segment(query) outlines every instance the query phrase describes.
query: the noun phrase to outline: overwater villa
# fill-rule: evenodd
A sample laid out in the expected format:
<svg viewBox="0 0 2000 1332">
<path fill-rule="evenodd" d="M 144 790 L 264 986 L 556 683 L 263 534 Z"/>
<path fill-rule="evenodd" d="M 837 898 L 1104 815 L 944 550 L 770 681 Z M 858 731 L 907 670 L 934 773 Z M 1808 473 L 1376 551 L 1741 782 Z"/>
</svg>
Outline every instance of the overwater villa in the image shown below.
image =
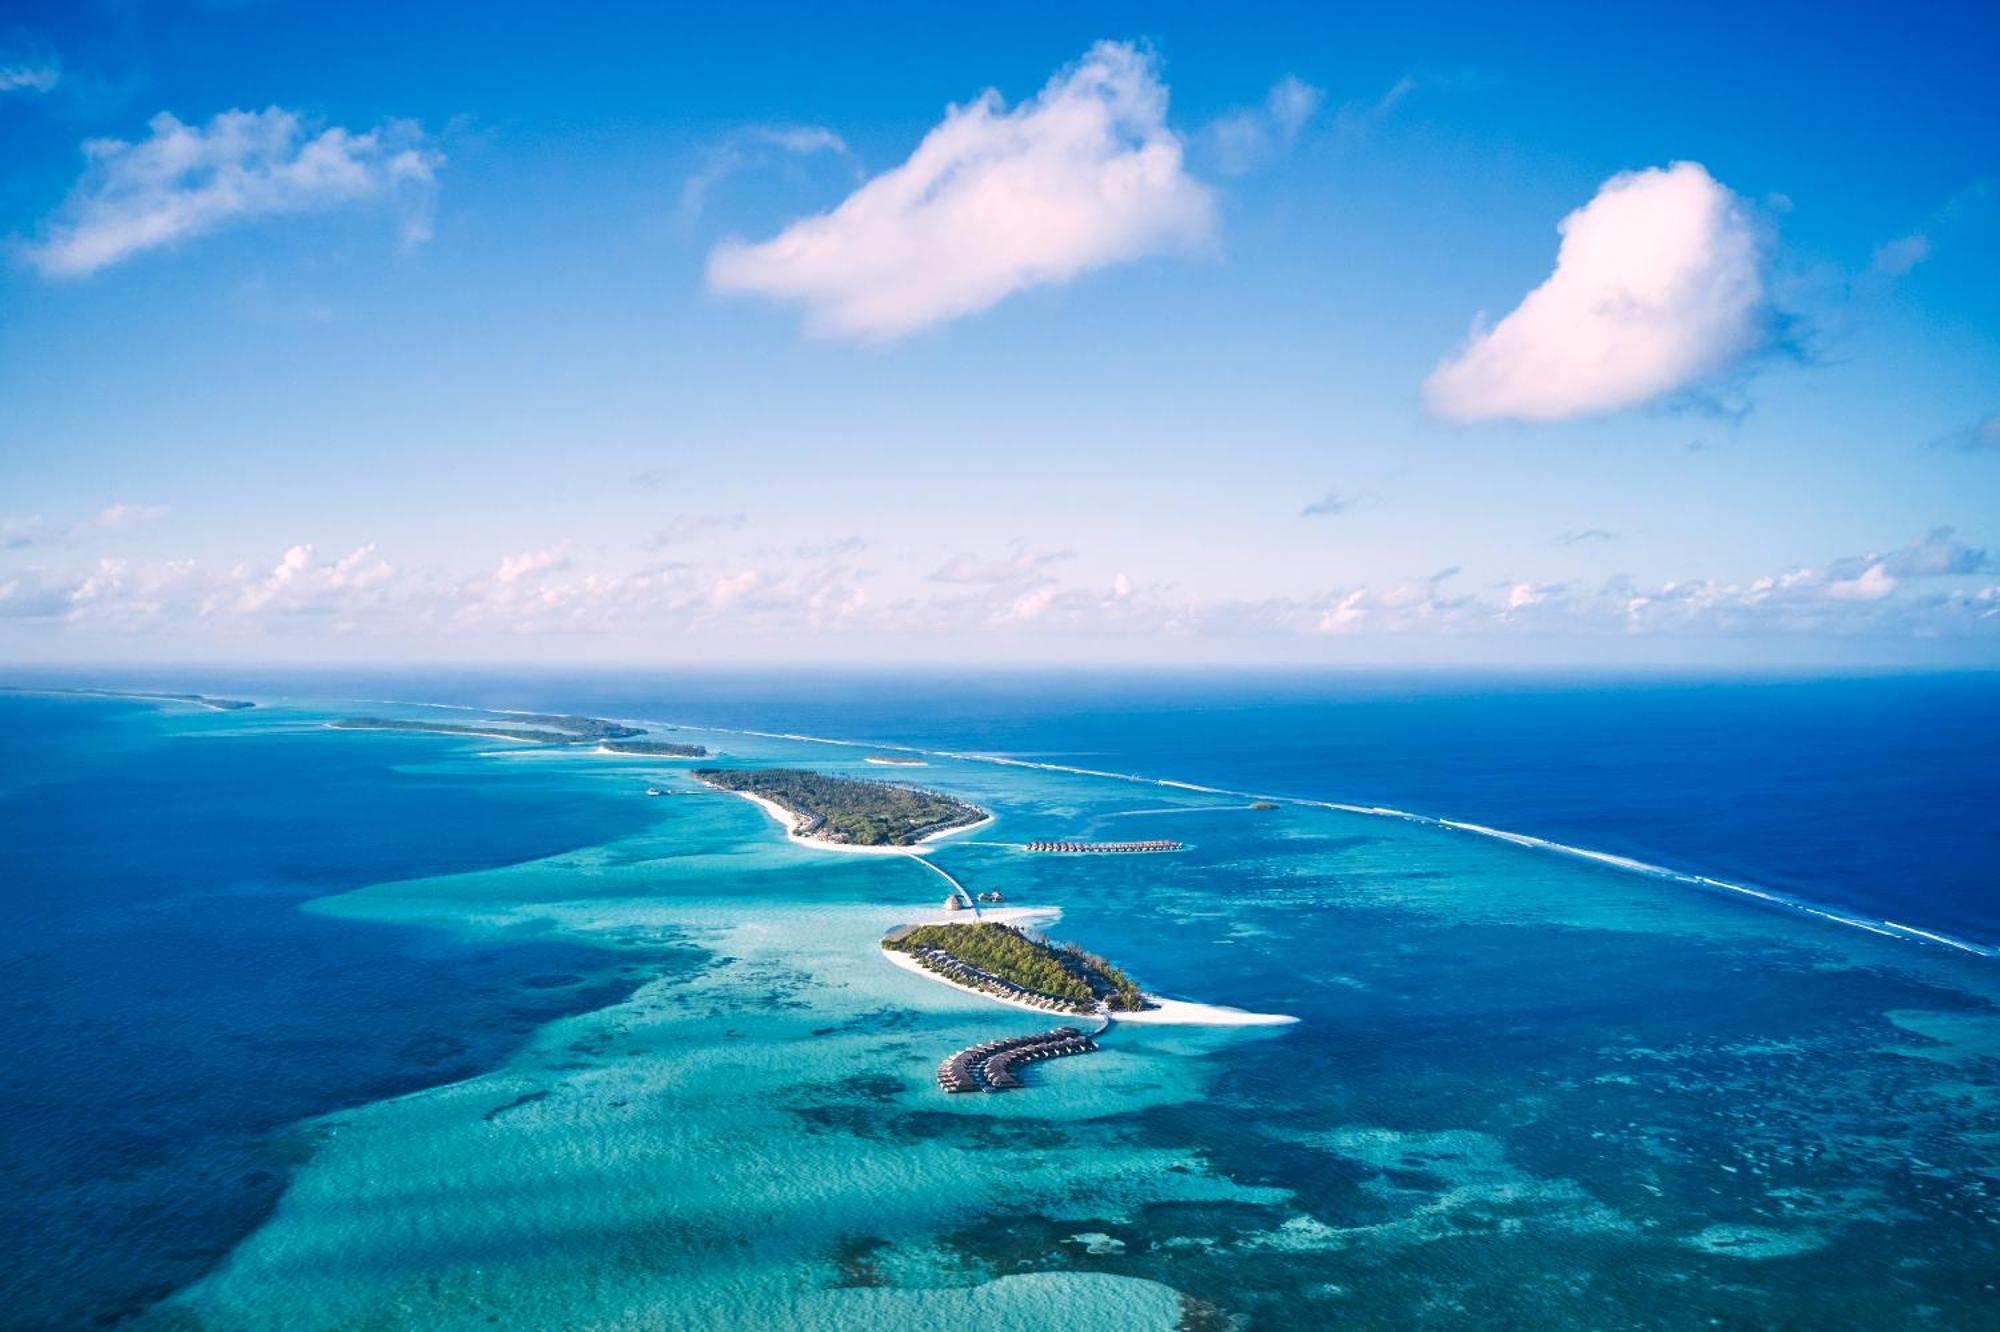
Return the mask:
<svg viewBox="0 0 2000 1332">
<path fill-rule="evenodd" d="M 1094 1040 L 1074 1027 L 1064 1026 L 1036 1035 L 987 1041 L 955 1053 L 940 1063 L 937 1072 L 937 1086 L 948 1093 L 995 1092 L 1018 1089 L 1024 1085 L 1013 1069 L 1017 1065 L 1094 1051 L 1098 1048 Z"/>
<path fill-rule="evenodd" d="M 1128 854 L 1178 852 L 1185 848 L 1182 842 L 1161 839 L 1129 842 L 1036 841 L 1025 844 L 1024 850 L 1036 853 L 1067 854 Z"/>
</svg>

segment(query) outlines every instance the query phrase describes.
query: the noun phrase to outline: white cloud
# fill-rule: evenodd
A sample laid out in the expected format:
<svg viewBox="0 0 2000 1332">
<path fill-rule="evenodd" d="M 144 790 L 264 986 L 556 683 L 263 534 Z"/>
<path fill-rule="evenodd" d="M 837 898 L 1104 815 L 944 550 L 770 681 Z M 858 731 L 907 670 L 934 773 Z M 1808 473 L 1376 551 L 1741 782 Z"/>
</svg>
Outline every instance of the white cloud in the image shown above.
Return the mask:
<svg viewBox="0 0 2000 1332">
<path fill-rule="evenodd" d="M 1939 528 L 1885 554 L 1858 555 L 1753 578 L 1644 581 L 1621 575 L 1598 586 L 1507 578 L 1459 591 L 1463 571 L 1448 567 L 1422 577 L 1335 589 L 1319 596 L 1264 595 L 1260 600 L 1198 594 L 1094 571 L 1063 577 L 1028 554 L 969 569 L 980 581 L 912 587 L 914 569 L 874 571 L 835 560 L 748 565 L 723 561 L 631 567 L 568 542 L 507 555 L 470 574 L 400 569 L 367 545 L 328 561 L 300 543 L 272 562 L 212 570 L 191 560 L 92 559 L 0 570 L 0 618 L 13 623 L 7 633 L 84 631 L 291 636 L 378 634 L 406 641 L 445 641 L 460 630 L 525 636 L 585 634 L 660 643 L 681 635 L 752 635 L 806 653 L 819 635 L 907 637 L 939 643 L 1036 642 L 1111 634 L 1161 645 L 1174 638 L 1307 641 L 1315 637 L 1772 636 L 1922 638 L 2000 632 L 2000 588 L 1993 587 L 1987 553 Z"/>
<path fill-rule="evenodd" d="M 1764 334 L 1766 297 L 1757 232 L 1741 201 L 1697 163 L 1681 162 L 1667 168 L 1620 174 L 1605 183 L 1591 202 L 1561 220 L 1562 240 L 1554 272 L 1496 326 L 1475 331 L 1465 349 L 1439 365 L 1424 384 L 1432 412 L 1460 422 L 1502 419 L 1545 421 L 1614 412 L 1712 377 L 1758 344 Z"/>
<path fill-rule="evenodd" d="M 522 552 L 504 557 L 499 563 L 493 575 L 493 582 L 502 587 L 512 587 L 537 577 L 544 573 L 564 568 L 568 562 L 566 546 L 560 545 L 540 550 Z"/>
<path fill-rule="evenodd" d="M 54 90 L 61 81 L 60 66 L 53 60 L 25 60 L 0 57 L 0 95 L 15 94 L 43 94 Z"/>
<path fill-rule="evenodd" d="M 40 239 L 24 247 L 24 255 L 48 277 L 81 277 L 145 251 L 163 247 L 254 217 L 321 211 L 367 202 L 390 202 L 402 207 L 405 240 L 427 239 L 436 168 L 445 160 L 413 122 L 394 121 L 360 134 L 335 126 L 314 131 L 295 113 L 274 106 L 261 112 L 234 110 L 217 115 L 205 126 L 185 124 L 164 111 L 149 122 L 149 136 L 136 142 L 113 139 L 88 140 L 83 147 L 89 166 L 56 219 L 45 226 Z"/>
<path fill-rule="evenodd" d="M 1977 574 L 1990 568 L 1986 549 L 1969 545 L 1957 539 L 1955 528 L 1941 525 L 1886 556 L 1872 555 L 1851 561 L 1837 562 L 1833 569 L 1835 577 L 1851 574 L 1856 564 L 1879 563 L 1887 575 L 1902 579 L 1959 576 Z"/>
<path fill-rule="evenodd" d="M 1184 171 L 1181 140 L 1166 124 L 1167 93 L 1150 56 L 1126 44 L 1101 42 L 1076 66 L 1057 75 L 1035 99 L 1010 112 L 991 89 L 968 106 L 951 108 L 905 163 L 871 179 L 829 213 L 801 220 L 764 243 L 725 242 L 711 253 L 707 272 L 712 290 L 800 303 L 813 333 L 859 340 L 891 340 L 930 325 L 984 310 L 1021 289 L 1065 282 L 1093 268 L 1200 245 L 1214 230 L 1214 208 L 1209 192 Z"/>
<path fill-rule="evenodd" d="M 1880 276 L 1897 277 L 1906 275 L 1929 257 L 1931 250 L 1930 240 L 1922 233 L 1914 233 L 1883 244 L 1875 250 L 1869 271 Z"/>
<path fill-rule="evenodd" d="M 807 125 L 752 125 L 732 131 L 707 150 L 704 164 L 683 183 L 680 205 L 682 227 L 691 227 L 700 218 L 717 186 L 736 173 L 750 167 L 774 153 L 804 158 L 824 154 L 845 158 L 852 155 L 846 142 L 829 128 Z"/>
<path fill-rule="evenodd" d="M 328 612 L 345 608 L 353 595 L 381 589 L 395 577 L 395 569 L 375 555 L 374 545 L 362 545 L 332 564 L 319 561 L 311 544 L 297 544 L 287 550 L 278 564 L 262 579 L 234 579 L 235 586 L 209 598 L 203 608 L 205 615 L 231 609 L 243 614 Z"/>
<path fill-rule="evenodd" d="M 1302 130 L 1324 101 L 1323 91 L 1289 74 L 1271 88 L 1262 107 L 1232 111 L 1212 122 L 1201 132 L 1216 169 L 1227 175 L 1245 175 L 1293 145 Z"/>
<path fill-rule="evenodd" d="M 94 525 L 107 530 L 121 530 L 148 524 L 165 517 L 169 510 L 167 505 L 136 505 L 119 502 L 112 504 L 98 514 Z"/>
<path fill-rule="evenodd" d="M 704 536 L 741 529 L 747 523 L 747 514 L 737 512 L 733 513 L 677 514 L 663 527 L 654 534 L 650 544 L 655 549 L 696 540 Z"/>
<path fill-rule="evenodd" d="M 1878 562 L 1868 566 L 1864 571 L 1852 578 L 1830 580 L 1824 584 L 1825 595 L 1832 599 L 1842 601 L 1880 601 L 1894 594 L 1898 581 L 1888 574 L 1883 564 Z"/>
<path fill-rule="evenodd" d="M 981 585 L 1018 585 L 1038 581 L 1044 577 L 1049 566 L 1074 558 L 1074 552 L 1068 550 L 1038 551 L 1016 542 L 1007 556 L 997 558 L 983 557 L 968 553 L 961 553 L 949 559 L 929 575 L 931 581 L 943 583 Z"/>
<path fill-rule="evenodd" d="M 736 604 L 759 586 L 760 574 L 755 569 L 746 569 L 717 579 L 711 585 L 708 595 L 709 604 L 718 609 L 726 609 Z"/>
</svg>

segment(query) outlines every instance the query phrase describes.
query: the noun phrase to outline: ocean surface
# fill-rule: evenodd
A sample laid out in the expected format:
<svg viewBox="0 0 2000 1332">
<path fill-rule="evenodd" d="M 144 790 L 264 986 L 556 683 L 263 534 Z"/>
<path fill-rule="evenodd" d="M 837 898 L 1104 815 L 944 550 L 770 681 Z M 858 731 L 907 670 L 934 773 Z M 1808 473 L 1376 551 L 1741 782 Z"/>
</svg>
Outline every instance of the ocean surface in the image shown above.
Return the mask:
<svg viewBox="0 0 2000 1332">
<path fill-rule="evenodd" d="M 2000 1323 L 2000 776 L 2000 678 L 1976 675 L 1811 681 L 1408 676 L 181 675 L 86 682 L 256 698 L 243 713 L 105 697 L 0 696 L 0 991 L 17 1055 L 0 1123 L 0 1326 L 25 1328 L 698 1327 L 1970 1327 Z M 419 702 L 640 718 L 740 762 L 917 778 L 992 808 L 996 822 L 931 854 L 968 885 L 1062 913 L 1050 931 L 1113 957 L 1158 993 L 1298 1017 L 1284 1028 L 1115 1027 L 1097 1055 L 1037 1066 L 1024 1093 L 947 1100 L 930 1083 L 943 1054 L 1037 1020 L 893 969 L 877 955 L 881 932 L 935 907 L 939 881 L 907 860 L 794 847 L 756 807 L 693 784 L 685 765 L 456 737 L 330 731 L 338 715 L 455 716 Z M 1177 856 L 1065 858 L 1023 854 L 1017 844 L 1043 836 L 1183 839 Z M 1452 827 L 1328 806 L 1388 807 L 1664 866 L 1666 878 Z M 889 771 L 862 761 L 888 745 L 927 750 L 927 768 Z"/>
</svg>

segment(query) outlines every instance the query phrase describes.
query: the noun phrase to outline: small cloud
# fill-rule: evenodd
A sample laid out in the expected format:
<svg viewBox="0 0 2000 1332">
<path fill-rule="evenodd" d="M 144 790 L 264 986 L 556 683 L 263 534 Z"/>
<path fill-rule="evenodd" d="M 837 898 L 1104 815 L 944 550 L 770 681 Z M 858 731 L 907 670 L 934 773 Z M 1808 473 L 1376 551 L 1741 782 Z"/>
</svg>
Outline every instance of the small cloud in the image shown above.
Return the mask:
<svg viewBox="0 0 2000 1332">
<path fill-rule="evenodd" d="M 22 517 L 0 518 L 0 550 L 21 550 L 44 544 L 63 535 L 65 529 L 51 524 L 40 514 Z"/>
<path fill-rule="evenodd" d="M 58 215 L 20 252 L 47 277 L 82 277 L 143 252 L 173 245 L 248 219 L 323 211 L 384 200 L 402 208 L 404 240 L 413 244 L 428 237 L 436 170 L 445 160 L 414 122 L 393 121 L 361 134 L 337 126 L 314 130 L 296 113 L 273 106 L 261 112 L 235 110 L 216 115 L 206 126 L 185 124 L 164 111 L 151 120 L 143 140 L 93 139 L 83 144 L 88 167 Z"/>
<path fill-rule="evenodd" d="M 828 128 L 806 125 L 745 126 L 731 132 L 708 150 L 705 163 L 683 183 L 679 206 L 682 228 L 691 229 L 706 209 L 713 191 L 725 180 L 779 154 L 796 158 L 824 155 L 846 158 L 853 156 L 845 140 Z"/>
<path fill-rule="evenodd" d="M 60 63 L 52 58 L 27 58 L 0 54 L 0 95 L 40 95 L 53 91 L 61 81 Z"/>
<path fill-rule="evenodd" d="M 740 601 L 759 585 L 760 574 L 752 568 L 716 579 L 710 586 L 707 598 L 709 605 L 717 609 L 727 609 Z"/>
<path fill-rule="evenodd" d="M 750 520 L 748 514 L 734 513 L 677 513 L 667 521 L 667 525 L 653 534 L 652 549 L 657 550 L 664 546 L 674 546 L 719 532 L 734 532 Z"/>
<path fill-rule="evenodd" d="M 1931 442 L 1933 447 L 1966 452 L 1983 452 L 2000 450 L 2000 413 L 1994 413 L 1983 420 L 1965 429 L 1951 433 Z"/>
<path fill-rule="evenodd" d="M 169 507 L 165 505 L 136 505 L 121 503 L 114 503 L 102 511 L 95 520 L 95 526 L 108 530 L 123 530 L 156 522 L 167 515 Z"/>
<path fill-rule="evenodd" d="M 570 563 L 566 544 L 549 548 L 504 556 L 493 573 L 494 582 L 504 587 L 525 583 L 547 573 L 565 568 Z"/>
<path fill-rule="evenodd" d="M 1553 273 L 1496 326 L 1476 329 L 1463 350 L 1439 364 L 1423 385 L 1431 412 L 1459 423 L 1493 420 L 1553 421 L 1613 412 L 1690 388 L 1728 368 L 1769 336 L 1768 304 L 1757 232 L 1741 201 L 1697 163 L 1681 162 L 1667 168 L 1624 173 L 1606 182 L 1591 202 L 1562 219 L 1562 241 Z"/>
<path fill-rule="evenodd" d="M 1555 538 L 1556 544 L 1566 547 L 1586 543 L 1602 543 L 1617 540 L 1617 534 L 1601 528 L 1587 528 L 1566 531 Z"/>
<path fill-rule="evenodd" d="M 1902 579 L 1971 575 L 1984 572 L 1991 566 L 1986 548 L 1971 546 L 1957 539 L 1955 528 L 1941 525 L 1884 558 L 1880 563 L 1888 574 Z"/>
<path fill-rule="evenodd" d="M 834 558 L 859 552 L 869 544 L 865 539 L 856 534 L 822 543 L 800 545 L 794 548 L 793 554 L 798 558 L 813 559 Z"/>
<path fill-rule="evenodd" d="M 1897 588 L 1897 580 L 1888 573 L 1883 563 L 1877 561 L 1853 578 L 1829 580 L 1824 587 L 1825 595 L 1832 600 L 1869 602 L 1882 600 L 1892 595 Z"/>
<path fill-rule="evenodd" d="M 1870 265 L 1870 272 L 1887 277 L 1899 277 L 1907 274 L 1930 255 L 1930 240 L 1922 234 L 1911 234 L 1883 244 L 1876 249 Z"/>
<path fill-rule="evenodd" d="M 1303 507 L 1298 515 L 1302 518 L 1334 516 L 1343 513 L 1355 506 L 1359 501 L 1358 497 L 1350 495 L 1334 490 L 1329 490 L 1325 495 Z"/>
<path fill-rule="evenodd" d="M 1068 550 L 1038 552 L 1017 546 L 1012 555 L 999 559 L 985 559 L 968 553 L 955 556 L 929 575 L 930 581 L 953 584 L 992 585 L 1010 584 L 1038 578 L 1048 565 L 1074 558 L 1074 553 Z"/>
<path fill-rule="evenodd" d="M 1151 56 L 1130 45 L 1105 41 L 1052 80 L 1035 99 L 1010 111 L 991 89 L 965 107 L 952 107 L 903 164 L 872 178 L 829 213 L 802 219 L 765 243 L 724 242 L 709 255 L 708 284 L 717 293 L 757 295 L 803 306 L 811 333 L 862 341 L 885 341 L 987 309 L 1020 290 L 1068 282 L 1086 271 L 1202 244 L 1216 223 L 1210 193 L 1184 170 L 1180 138 L 1166 125 L 1167 92 Z"/>
<path fill-rule="evenodd" d="M 1349 102 L 1340 108 L 1335 118 L 1335 127 L 1338 133 L 1349 138 L 1365 136 L 1388 118 L 1402 102 L 1419 88 L 1419 80 L 1413 75 L 1406 74 L 1398 79 L 1380 96 L 1372 100 Z"/>
<path fill-rule="evenodd" d="M 1244 175 L 1292 147 L 1299 135 L 1324 101 L 1323 91 L 1289 74 L 1272 87 L 1261 107 L 1240 109 L 1223 115 L 1202 130 L 1200 138 L 1212 158 L 1215 169 L 1226 175 Z"/>
<path fill-rule="evenodd" d="M 2000 187 L 1993 178 L 1979 178 L 1964 187 L 1907 234 L 1877 246 L 1863 278 L 1879 288 L 1901 278 L 1940 253 L 1962 248 L 1968 233 L 1990 232 L 1993 216 L 1993 204 Z"/>
</svg>

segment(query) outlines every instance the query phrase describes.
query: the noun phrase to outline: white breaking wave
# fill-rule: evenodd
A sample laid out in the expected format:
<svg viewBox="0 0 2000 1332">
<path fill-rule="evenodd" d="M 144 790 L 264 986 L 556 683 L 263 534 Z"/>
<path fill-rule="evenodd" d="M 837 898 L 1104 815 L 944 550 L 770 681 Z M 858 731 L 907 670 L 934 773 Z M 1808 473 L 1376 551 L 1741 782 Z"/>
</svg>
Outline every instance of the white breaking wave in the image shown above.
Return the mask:
<svg viewBox="0 0 2000 1332">
<path fill-rule="evenodd" d="M 1306 807 L 1398 820 L 1494 839 L 1531 850 L 1587 860 L 1625 872 L 1706 889 L 1727 892 L 1887 938 L 1938 945 L 1985 958 L 2000 958 L 2000 949 L 1887 920 L 1876 923 L 1770 890 L 1674 869 L 1623 856 L 1469 822 L 1421 814 L 1392 808 L 1280 795 L 1206 785 L 1147 775 L 1020 759 L 1004 755 L 963 751 L 931 750 L 901 742 L 866 741 L 792 733 L 673 723 L 643 719 L 614 719 L 642 726 L 665 726 L 710 734 L 737 735 L 852 748 L 893 748 L 930 757 L 1014 767 Z M 445 704 L 425 705 L 467 711 L 500 711 Z"/>
</svg>

